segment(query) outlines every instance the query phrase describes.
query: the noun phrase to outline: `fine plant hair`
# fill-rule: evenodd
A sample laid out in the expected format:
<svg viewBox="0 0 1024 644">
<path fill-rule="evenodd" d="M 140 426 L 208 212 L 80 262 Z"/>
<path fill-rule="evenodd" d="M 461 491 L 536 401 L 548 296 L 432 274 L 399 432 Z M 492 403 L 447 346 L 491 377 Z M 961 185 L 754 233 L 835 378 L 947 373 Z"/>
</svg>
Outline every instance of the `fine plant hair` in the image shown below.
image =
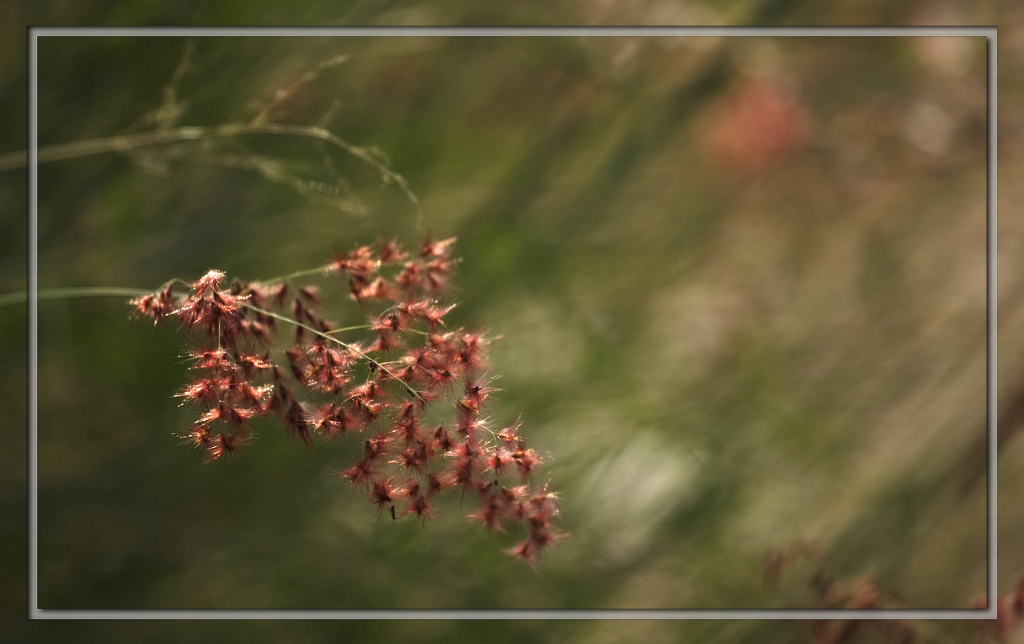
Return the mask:
<svg viewBox="0 0 1024 644">
<path fill-rule="evenodd" d="M 195 413 L 193 423 L 178 430 L 182 441 L 197 448 L 210 463 L 232 456 L 253 442 L 256 418 L 274 418 L 290 434 L 309 447 L 350 437 L 361 442 L 361 455 L 336 474 L 367 497 L 372 507 L 396 521 L 435 519 L 437 497 L 452 493 L 475 498 L 478 504 L 469 517 L 493 532 L 517 526 L 521 539 L 505 551 L 536 568 L 538 556 L 565 535 L 552 524 L 558 513 L 556 494 L 534 479 L 542 459 L 520 433 L 521 420 L 492 421 L 486 414 L 496 387 L 487 367 L 487 332 L 447 327 L 445 317 L 456 305 L 443 300 L 458 262 L 452 253 L 456 240 L 427 237 L 408 251 L 396 239 L 357 247 L 319 266 L 263 281 L 232 280 L 215 268 L 194 280 L 172 279 L 153 291 L 122 287 L 71 287 L 40 290 L 38 301 L 82 297 L 127 297 L 132 317 L 147 317 L 157 324 L 173 319 L 188 337 L 191 378 L 175 395 Z M 128 155 L 144 169 L 163 171 L 168 163 L 186 157 L 199 162 L 254 171 L 266 179 L 287 185 L 308 198 L 328 199 L 334 207 L 358 215 L 366 210 L 334 167 L 329 151 L 338 149 L 371 167 L 383 183 L 398 187 L 416 211 L 416 229 L 422 228 L 422 211 L 412 188 L 379 151 L 354 145 L 325 127 L 333 108 L 315 126 L 274 122 L 275 109 L 304 85 L 349 59 L 338 55 L 314 67 L 261 105 L 251 120 L 208 126 L 180 125 L 185 106 L 178 91 L 196 52 L 190 38 L 157 108 L 137 120 L 142 131 L 39 148 L 35 161 L 49 163 L 111 152 Z M 252 134 L 306 138 L 318 144 L 324 168 L 334 184 L 309 180 L 289 172 L 283 161 L 249 152 L 240 140 Z M 328 320 L 322 306 L 339 289 L 368 317 L 365 324 L 340 328 Z M 0 154 L 0 172 L 25 166 L 26 152 Z M 0 307 L 27 302 L 28 293 L 0 295 Z M 198 155 L 188 155 L 179 146 L 193 141 L 208 146 Z M 213 142 L 228 142 L 230 150 L 212 149 Z"/>
</svg>

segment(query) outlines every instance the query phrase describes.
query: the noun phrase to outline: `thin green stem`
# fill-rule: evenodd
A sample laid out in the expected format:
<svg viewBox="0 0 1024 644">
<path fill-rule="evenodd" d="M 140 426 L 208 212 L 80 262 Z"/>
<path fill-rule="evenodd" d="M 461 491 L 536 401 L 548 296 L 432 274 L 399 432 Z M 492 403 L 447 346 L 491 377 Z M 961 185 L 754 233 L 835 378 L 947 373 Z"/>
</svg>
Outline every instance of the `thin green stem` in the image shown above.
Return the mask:
<svg viewBox="0 0 1024 644">
<path fill-rule="evenodd" d="M 364 353 L 355 346 L 340 340 L 291 318 L 249 304 L 243 303 L 250 310 L 299 327 L 313 334 L 335 343 L 365 359 L 392 379 L 400 383 L 410 393 L 426 405 L 427 401 L 412 387 L 400 379 L 382 363 Z"/>
<path fill-rule="evenodd" d="M 310 269 L 306 269 L 294 272 L 290 274 L 261 281 L 260 284 L 269 285 L 311 275 L 321 275 L 325 273 L 329 270 L 331 265 L 329 264 L 319 267 Z"/>
<path fill-rule="evenodd" d="M 398 382 L 408 392 L 416 398 L 427 408 L 428 402 L 422 395 L 390 370 L 382 363 L 364 353 L 355 346 L 333 337 L 328 334 L 370 327 L 372 325 L 363 325 L 322 332 L 314 328 L 299 322 L 295 319 L 266 310 L 247 303 L 242 303 L 242 305 L 253 311 L 302 328 L 317 336 L 327 339 L 358 355 L 372 364 L 393 380 Z M 443 425 L 444 421 L 431 407 L 430 411 Z"/>
<path fill-rule="evenodd" d="M 422 395 L 401 379 L 381 362 L 368 355 L 355 346 L 335 338 L 331 334 L 371 328 L 372 325 L 360 325 L 336 329 L 323 332 L 288 317 L 244 302 L 244 306 L 255 312 L 302 328 L 317 336 L 321 337 L 337 344 L 366 360 L 393 380 L 397 381 L 410 393 L 426 406 L 428 402 Z M 153 291 L 143 289 L 115 287 L 67 287 L 37 290 L 37 301 L 95 297 L 138 297 L 152 294 Z M 0 308 L 20 304 L 25 304 L 28 300 L 27 292 L 15 292 L 0 295 Z M 426 334 L 410 328 L 410 331 Z M 220 335 L 218 331 L 218 345 L 220 340 Z"/>
<path fill-rule="evenodd" d="M 263 285 L 272 285 L 277 283 L 312 275 L 327 276 L 332 270 L 333 264 L 326 264 L 319 267 L 297 271 L 289 274 L 259 281 Z M 381 266 L 396 265 L 400 265 L 404 262 L 395 261 L 397 262 L 381 262 Z M 457 262 L 461 260 L 453 260 Z"/>
<path fill-rule="evenodd" d="M 285 124 L 252 122 L 248 123 L 231 123 L 214 126 L 186 126 L 169 129 L 160 129 L 109 137 L 45 146 L 37 149 L 35 160 L 39 164 L 114 152 L 127 152 L 142 148 L 166 145 L 180 142 L 261 134 L 270 135 L 302 137 L 322 141 L 368 164 L 378 172 L 383 182 L 396 184 L 416 209 L 418 220 L 423 217 L 418 199 L 412 191 L 404 177 L 393 171 L 367 150 L 351 143 L 322 127 Z M 0 172 L 10 171 L 28 165 L 26 150 L 0 154 Z"/>
<path fill-rule="evenodd" d="M 327 335 L 344 332 L 358 330 L 363 330 L 372 328 L 373 325 L 365 324 L 363 325 L 359 325 L 341 328 L 331 330 L 323 333 Z"/>
<path fill-rule="evenodd" d="M 64 299 L 98 297 L 138 297 L 153 294 L 154 290 L 123 287 L 57 287 L 37 290 L 37 301 L 58 300 Z M 11 292 L 0 295 L 0 308 L 28 303 L 28 290 Z M 288 280 L 299 277 L 321 273 L 326 270 L 327 266 L 314 269 L 308 269 L 263 282 L 265 284 Z M 155 290 L 159 291 L 168 284 L 173 282 L 191 288 L 192 284 L 178 278 L 174 278 Z M 342 329 L 337 332 L 349 329 Z"/>
<path fill-rule="evenodd" d="M 136 297 L 150 294 L 151 291 L 133 288 L 107 287 L 66 287 L 58 288 L 41 289 L 37 291 L 37 301 L 93 297 Z M 25 291 L 8 293 L 0 296 L 0 308 L 10 306 L 27 303 L 29 294 Z"/>
</svg>

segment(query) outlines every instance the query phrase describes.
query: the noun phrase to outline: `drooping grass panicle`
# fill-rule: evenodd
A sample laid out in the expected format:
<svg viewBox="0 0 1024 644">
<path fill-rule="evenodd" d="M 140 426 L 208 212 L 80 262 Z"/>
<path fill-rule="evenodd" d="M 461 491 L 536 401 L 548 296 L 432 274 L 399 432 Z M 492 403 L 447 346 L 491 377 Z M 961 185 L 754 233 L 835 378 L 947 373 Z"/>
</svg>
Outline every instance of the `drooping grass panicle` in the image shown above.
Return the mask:
<svg viewBox="0 0 1024 644">
<path fill-rule="evenodd" d="M 337 473 L 366 496 L 371 506 L 399 520 L 410 516 L 423 521 L 437 517 L 436 496 L 451 490 L 475 495 L 479 506 L 468 516 L 491 531 L 504 532 L 516 526 L 526 537 L 506 552 L 535 567 L 538 556 L 565 535 L 553 525 L 558 513 L 555 494 L 531 481 L 541 459 L 520 434 L 521 418 L 495 431 L 484 414 L 498 389 L 487 369 L 487 337 L 481 330 L 449 329 L 446 318 L 456 304 L 440 300 L 458 262 L 451 255 L 456 239 L 427 239 L 416 252 L 405 252 L 394 239 L 340 253 L 321 268 L 261 282 L 236 280 L 225 286 L 226 274 L 213 269 L 191 283 L 174 280 L 155 292 L 132 299 L 133 315 L 151 318 L 157 324 L 173 317 L 197 347 L 189 352 L 191 380 L 175 394 L 195 410 L 194 422 L 182 435 L 183 442 L 201 450 L 210 462 L 235 454 L 252 440 L 257 418 L 275 418 L 286 431 L 310 447 L 359 433 L 363 444 L 360 457 Z M 339 328 L 322 314 L 324 295 L 341 278 L 350 297 L 367 318 L 367 324 Z M 323 285 L 300 284 L 298 278 L 323 275 Z M 291 335 L 278 331 L 281 324 L 293 327 Z"/>
</svg>

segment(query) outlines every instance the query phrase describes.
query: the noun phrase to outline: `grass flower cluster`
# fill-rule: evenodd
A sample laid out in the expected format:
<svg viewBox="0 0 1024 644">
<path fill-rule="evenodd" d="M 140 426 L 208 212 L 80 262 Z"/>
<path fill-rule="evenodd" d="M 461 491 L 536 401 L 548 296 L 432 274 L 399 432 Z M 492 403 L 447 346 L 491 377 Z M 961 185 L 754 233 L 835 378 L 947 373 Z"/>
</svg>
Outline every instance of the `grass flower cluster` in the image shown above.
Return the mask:
<svg viewBox="0 0 1024 644">
<path fill-rule="evenodd" d="M 361 456 L 338 474 L 365 494 L 378 512 L 387 512 L 394 519 L 435 517 L 435 497 L 450 491 L 476 496 L 479 505 L 470 517 L 492 531 L 505 531 L 507 526 L 521 525 L 526 537 L 506 552 L 534 566 L 539 555 L 564 535 L 551 524 L 558 513 L 555 494 L 545 484 L 533 485 L 533 474 L 542 460 L 520 433 L 520 419 L 495 426 L 485 414 L 491 396 L 498 391 L 486 371 L 488 339 L 483 332 L 446 328 L 445 318 L 455 305 L 440 303 L 457 262 L 450 254 L 455 240 L 427 240 L 412 254 L 392 241 L 357 248 L 318 269 L 266 282 L 227 281 L 224 273 L 213 269 L 192 283 L 174 280 L 154 292 L 131 300 L 133 313 L 160 322 L 174 318 L 195 345 L 189 352 L 193 377 L 176 395 L 197 409 L 195 419 L 182 438 L 214 461 L 233 454 L 252 440 L 256 417 L 275 417 L 287 431 L 309 446 L 357 434 L 363 444 Z M 365 325 L 341 328 L 323 317 L 319 288 L 296 283 L 297 277 L 318 274 L 345 280 L 349 297 L 369 316 Z M 279 322 L 294 328 L 286 337 L 279 333 Z M 361 341 L 347 338 L 361 332 Z"/>
</svg>

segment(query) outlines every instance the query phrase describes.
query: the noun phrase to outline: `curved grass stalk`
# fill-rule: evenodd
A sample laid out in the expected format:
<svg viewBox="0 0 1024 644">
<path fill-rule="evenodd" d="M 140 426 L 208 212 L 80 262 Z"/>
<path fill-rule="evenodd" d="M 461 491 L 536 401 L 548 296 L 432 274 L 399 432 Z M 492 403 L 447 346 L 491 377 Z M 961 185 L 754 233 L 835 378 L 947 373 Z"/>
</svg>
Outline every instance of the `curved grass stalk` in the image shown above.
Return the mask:
<svg viewBox="0 0 1024 644">
<path fill-rule="evenodd" d="M 114 287 L 66 287 L 60 288 L 41 289 L 37 291 L 37 301 L 92 297 L 137 297 L 149 294 L 153 291 L 143 289 Z M 28 292 L 13 292 L 0 295 L 0 308 L 10 306 L 28 303 Z"/>
<path fill-rule="evenodd" d="M 267 135 L 301 137 L 324 142 L 362 161 L 375 169 L 384 183 L 394 183 L 404 194 L 417 211 L 417 217 L 421 216 L 420 202 L 412 191 L 404 177 L 393 171 L 376 156 L 364 148 L 354 145 L 324 127 L 262 122 L 232 123 L 213 126 L 184 126 L 52 145 L 39 148 L 36 154 L 36 163 L 42 164 L 113 152 L 126 152 L 147 147 L 168 145 L 179 142 L 263 134 Z M 0 172 L 6 172 L 26 166 L 28 162 L 26 150 L 0 155 Z"/>
</svg>

